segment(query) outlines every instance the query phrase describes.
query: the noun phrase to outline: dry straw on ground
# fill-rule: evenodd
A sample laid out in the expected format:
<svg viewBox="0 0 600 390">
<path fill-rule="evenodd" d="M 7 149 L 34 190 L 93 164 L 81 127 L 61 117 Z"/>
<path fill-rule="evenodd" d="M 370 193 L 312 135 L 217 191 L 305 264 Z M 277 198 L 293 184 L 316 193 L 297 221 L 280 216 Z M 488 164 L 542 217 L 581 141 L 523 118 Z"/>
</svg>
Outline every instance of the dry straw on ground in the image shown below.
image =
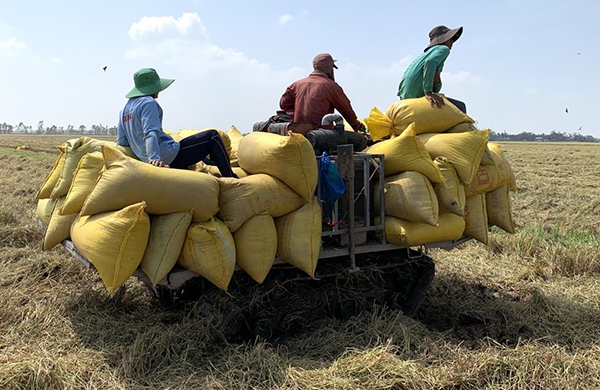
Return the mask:
<svg viewBox="0 0 600 390">
<path fill-rule="evenodd" d="M 130 279 L 125 295 L 107 296 L 96 273 L 87 270 L 63 248 L 42 252 L 42 232 L 37 223 L 35 194 L 59 153 L 56 147 L 68 137 L 24 136 L 0 136 L 0 286 L 3 302 L 0 308 L 0 389 L 363 389 L 574 389 L 595 388 L 600 382 L 600 293 L 597 287 L 600 274 L 600 181 L 600 145 L 568 144 L 503 144 L 517 177 L 519 190 L 513 194 L 517 235 L 511 236 L 493 228 L 489 247 L 473 242 L 451 252 L 435 251 L 429 254 L 436 260 L 436 277 L 419 311 L 413 318 L 375 304 L 344 320 L 326 317 L 310 322 L 296 332 L 271 338 L 233 340 L 226 332 L 233 307 L 224 303 L 231 298 L 211 291 L 201 299 L 178 305 L 164 305 L 150 296 L 139 282 Z"/>
</svg>

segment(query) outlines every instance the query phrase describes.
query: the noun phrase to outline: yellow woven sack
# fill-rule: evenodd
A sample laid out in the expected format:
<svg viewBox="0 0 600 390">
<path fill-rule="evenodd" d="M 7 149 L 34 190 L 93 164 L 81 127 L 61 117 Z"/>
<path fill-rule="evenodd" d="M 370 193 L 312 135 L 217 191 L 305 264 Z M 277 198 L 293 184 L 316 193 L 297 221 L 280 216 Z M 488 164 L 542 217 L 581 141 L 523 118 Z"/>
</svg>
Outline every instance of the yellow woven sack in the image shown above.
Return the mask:
<svg viewBox="0 0 600 390">
<path fill-rule="evenodd" d="M 146 274 L 153 285 L 155 285 L 165 278 L 176 263 L 180 255 L 186 235 L 192 219 L 192 211 L 155 216 L 151 216 L 150 221 L 150 232 L 147 246 L 140 264 L 140 269 Z"/>
<path fill-rule="evenodd" d="M 444 213 L 439 215 L 439 226 L 433 226 L 429 224 L 413 222 L 390 216 L 385 216 L 385 231 L 387 241 L 399 246 L 404 247 L 417 246 L 431 243 L 447 241 L 458 239 L 462 236 L 465 226 L 465 222 L 463 218 L 451 213 Z M 379 225 L 379 217 L 375 217 L 375 223 Z"/>
<path fill-rule="evenodd" d="M 465 214 L 464 218 L 466 223 L 464 234 L 468 236 L 472 237 L 486 245 L 488 244 L 488 221 L 486 207 L 486 201 L 484 193 L 467 197 L 467 204 L 465 208 Z"/>
<path fill-rule="evenodd" d="M 216 177 L 222 177 L 222 176 L 217 166 L 205 164 L 205 163 L 201 161 L 196 164 L 195 170 L 198 172 L 201 172 L 210 174 Z M 240 178 L 246 177 L 250 174 L 239 167 L 232 167 L 233 172 Z"/>
<path fill-rule="evenodd" d="M 385 114 L 393 123 L 392 133 L 398 135 L 402 133 L 411 123 L 414 125 L 415 134 L 444 132 L 455 125 L 463 122 L 474 123 L 474 120 L 459 110 L 444 97 L 443 98 L 445 103 L 442 108 L 434 108 L 431 104 L 424 96 L 420 98 L 408 99 L 399 100 L 388 107 Z"/>
<path fill-rule="evenodd" d="M 227 290 L 235 269 L 236 255 L 235 244 L 231 233 L 225 224 L 216 218 L 213 218 L 207 221 L 199 223 L 193 223 L 188 230 L 181 254 L 177 262 L 181 266 L 202 276 L 219 288 L 223 290 Z"/>
<path fill-rule="evenodd" d="M 433 134 L 431 133 L 418 135 L 432 158 L 443 156 L 455 167 L 459 177 L 464 184 L 470 184 L 474 177 L 481 162 L 482 156 L 485 150 L 489 136 L 489 130 L 482 130 L 463 133 L 445 133 Z"/>
<path fill-rule="evenodd" d="M 126 207 L 121 210 L 103 213 L 91 216 L 79 216 L 72 225 L 71 232 L 72 242 L 82 255 L 92 263 L 98 272 L 108 292 L 113 293 L 135 272 L 141 261 L 148 241 L 150 226 L 149 216 L 144 212 L 145 206 L 144 201 Z"/>
<path fill-rule="evenodd" d="M 253 132 L 240 139 L 238 153 L 238 160 L 240 167 L 252 174 L 263 173 L 271 175 L 282 181 L 294 190 L 308 202 L 313 199 L 318 179 L 318 168 L 314 150 L 309 142 L 303 135 L 291 132 L 286 136 L 262 132 Z"/>
<path fill-rule="evenodd" d="M 70 238 L 70 232 L 71 226 L 79 214 L 77 213 L 66 215 L 61 215 L 59 211 L 65 200 L 64 196 L 57 199 L 54 205 L 51 216 L 44 235 L 43 250 L 49 250 L 59 244 L 64 240 Z"/>
<path fill-rule="evenodd" d="M 462 217 L 464 214 L 464 208 L 466 204 L 466 198 L 464 185 L 460 181 L 455 168 L 445 157 L 438 157 L 433 161 L 439 168 L 445 179 L 445 183 L 434 183 L 434 189 L 436 193 L 439 204 L 439 209 L 440 213 L 452 213 Z"/>
<path fill-rule="evenodd" d="M 376 107 L 373 107 L 370 112 L 368 117 L 364 119 L 364 121 L 367 127 L 372 140 L 375 141 L 388 136 L 392 134 L 393 124 L 390 118 L 389 118 Z"/>
<path fill-rule="evenodd" d="M 307 273 L 309 276 L 314 277 L 314 273 L 316 268 L 320 251 L 322 226 L 321 223 L 321 209 L 316 198 L 313 201 L 303 206 L 299 209 L 284 216 L 275 219 L 278 240 L 277 249 L 277 254 L 279 258 Z"/>
<path fill-rule="evenodd" d="M 54 200 L 47 198 L 43 198 L 38 200 L 37 207 L 37 215 L 40 221 L 47 227 L 49 223 L 56 200 Z"/>
<path fill-rule="evenodd" d="M 279 217 L 296 210 L 306 203 L 302 197 L 281 181 L 269 175 L 263 174 L 255 174 L 241 179 L 223 178 L 218 179 L 220 185 L 219 198 L 219 217 L 229 228 L 233 232 L 240 228 L 244 222 L 253 216 L 265 212 L 274 217 Z"/>
<path fill-rule="evenodd" d="M 104 168 L 104 160 L 101 152 L 92 152 L 83 156 L 78 165 L 64 203 L 58 213 L 65 215 L 80 212 L 85 200 L 95 185 L 99 177 L 101 172 Z"/>
<path fill-rule="evenodd" d="M 468 185 L 463 186 L 467 197 L 492 191 L 500 187 L 500 186 L 508 184 L 507 177 L 502 178 L 502 184 L 498 168 L 494 165 L 480 165 L 472 182 Z"/>
<path fill-rule="evenodd" d="M 63 196 L 67 194 L 72 182 L 73 176 L 82 157 L 87 154 L 92 152 L 101 151 L 102 146 L 106 145 L 116 149 L 129 157 L 137 159 L 129 147 L 118 146 L 116 142 L 108 141 L 103 141 L 87 137 L 82 137 L 77 139 L 68 141 L 64 144 L 65 158 L 65 162 L 59 180 L 50 197 L 54 199 Z"/>
<path fill-rule="evenodd" d="M 411 125 L 400 136 L 387 140 L 376 143 L 365 150 L 365 152 L 375 154 L 384 154 L 385 176 L 388 176 L 400 173 L 404 171 L 415 171 L 427 176 L 431 182 L 442 183 L 444 179 L 439 169 L 433 162 L 429 154 L 420 140 L 415 134 Z"/>
<path fill-rule="evenodd" d="M 506 158 L 505 154 L 500 144 L 496 143 L 489 143 L 488 146 L 492 153 L 492 157 L 494 162 L 494 166 L 498 169 L 499 179 L 500 185 L 505 185 L 502 183 L 508 183 L 510 191 L 516 191 L 517 189 L 516 180 L 514 172 L 510 164 Z"/>
<path fill-rule="evenodd" d="M 439 224 L 439 207 L 438 200 L 432 185 L 428 178 L 418 172 L 412 171 L 408 171 L 396 175 L 390 176 L 385 179 L 384 197 L 385 199 L 385 214 L 393 216 L 414 222 L 426 223 L 435 226 Z M 379 210 L 380 204 L 379 185 L 376 185 L 374 192 L 374 204 L 375 210 Z"/>
<path fill-rule="evenodd" d="M 236 248 L 236 261 L 237 265 L 251 276 L 259 284 L 263 282 L 272 266 L 277 252 L 277 232 L 273 218 L 268 214 L 265 213 L 251 217 L 233 234 Z"/>
<path fill-rule="evenodd" d="M 81 215 L 91 215 L 112 210 L 118 210 L 126 206 L 142 201 L 146 201 L 146 210 L 149 214 L 158 215 L 194 210 L 193 221 L 206 221 L 218 212 L 218 201 L 219 185 L 217 179 L 211 175 L 180 169 L 160 168 L 153 165 L 129 158 L 113 148 L 103 147 L 103 154 L 106 168 L 101 174 L 95 186 L 85 201 L 81 211 Z"/>
<path fill-rule="evenodd" d="M 230 139 L 231 143 L 230 161 L 232 166 L 238 166 L 238 151 L 239 143 L 243 136 L 236 127 L 232 125 L 231 129 L 227 133 Z"/>
<path fill-rule="evenodd" d="M 503 186 L 493 191 L 485 194 L 487 214 L 489 223 L 498 227 L 511 234 L 515 234 L 515 227 L 513 219 L 510 192 L 508 186 Z"/>
<path fill-rule="evenodd" d="M 479 129 L 471 122 L 462 122 L 444 131 L 446 133 L 460 133 L 473 131 L 477 131 Z"/>
<path fill-rule="evenodd" d="M 59 146 L 60 153 L 54 164 L 52 169 L 45 179 L 36 196 L 37 199 L 49 199 L 54 189 L 59 181 L 61 175 L 65 164 L 66 156 L 64 150 L 64 146 Z"/>
</svg>

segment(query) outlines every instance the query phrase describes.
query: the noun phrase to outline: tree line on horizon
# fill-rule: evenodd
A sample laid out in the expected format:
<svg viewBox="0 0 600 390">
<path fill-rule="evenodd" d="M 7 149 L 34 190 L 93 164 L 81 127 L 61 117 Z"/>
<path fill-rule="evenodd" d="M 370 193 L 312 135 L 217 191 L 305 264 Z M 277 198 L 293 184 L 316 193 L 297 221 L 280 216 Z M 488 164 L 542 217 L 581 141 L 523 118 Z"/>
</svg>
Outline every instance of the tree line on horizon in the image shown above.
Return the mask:
<svg viewBox="0 0 600 390">
<path fill-rule="evenodd" d="M 66 126 L 45 126 L 43 121 L 39 121 L 37 127 L 26 125 L 22 122 L 15 126 L 5 123 L 0 123 L 0 134 L 21 134 L 44 135 L 117 135 L 117 126 L 108 126 L 100 124 L 88 127 L 84 125 L 76 127 L 70 124 Z M 520 141 L 543 142 L 600 142 L 600 139 L 594 137 L 590 135 L 585 135 L 578 133 L 569 133 L 553 131 L 548 134 L 543 133 L 539 134 L 531 132 L 523 132 L 516 134 L 510 134 L 506 132 L 497 133 L 491 130 L 489 138 L 490 141 Z"/>
</svg>

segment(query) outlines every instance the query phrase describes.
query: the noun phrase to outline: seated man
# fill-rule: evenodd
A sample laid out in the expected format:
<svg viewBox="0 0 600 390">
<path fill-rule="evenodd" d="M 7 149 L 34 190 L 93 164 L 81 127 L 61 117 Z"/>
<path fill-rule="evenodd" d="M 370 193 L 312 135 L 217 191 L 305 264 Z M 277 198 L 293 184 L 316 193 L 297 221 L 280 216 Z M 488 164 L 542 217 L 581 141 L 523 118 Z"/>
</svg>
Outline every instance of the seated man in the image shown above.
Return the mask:
<svg viewBox="0 0 600 390">
<path fill-rule="evenodd" d="M 425 48 L 424 53 L 417 57 L 406 70 L 401 81 L 397 95 L 402 99 L 418 98 L 425 96 L 433 107 L 441 108 L 444 104 L 443 98 L 437 94 L 442 88 L 441 74 L 445 61 L 450 53 L 453 43 L 459 39 L 463 31 L 463 27 L 451 29 L 445 26 L 437 26 L 429 32 L 430 41 L 429 45 Z M 447 99 L 459 109 L 466 114 L 466 105 L 462 102 L 447 97 Z"/>
<path fill-rule="evenodd" d="M 185 138 L 178 142 L 163 131 L 162 124 L 163 111 L 156 100 L 160 91 L 165 89 L 172 84 L 175 80 L 160 78 L 155 70 L 150 68 L 142 68 L 134 74 L 134 81 L 135 87 L 125 96 L 129 99 L 120 114 L 117 133 L 117 145 L 130 146 L 135 155 L 142 161 L 161 167 L 169 167 L 183 169 L 205 159 L 209 155 L 216 165 L 223 177 L 236 177 L 231 168 L 227 151 L 217 131 L 213 130 L 204 131 Z"/>
<path fill-rule="evenodd" d="M 290 85 L 280 99 L 280 109 L 292 113 L 294 122 L 307 122 L 312 123 L 314 129 L 323 129 L 331 131 L 332 125 L 322 125 L 322 120 L 325 115 L 334 113 L 336 109 L 350 125 L 354 131 L 345 131 L 341 134 L 337 134 L 337 144 L 352 143 L 355 151 L 362 151 L 367 145 L 367 138 L 359 132 L 366 131 L 364 124 L 358 120 L 349 100 L 343 90 L 335 81 L 334 75 L 335 61 L 330 54 L 323 53 L 316 56 L 313 60 L 313 71 L 309 76 L 299 80 Z M 316 150 L 321 135 L 331 135 L 321 130 L 314 130 L 304 134 Z"/>
</svg>

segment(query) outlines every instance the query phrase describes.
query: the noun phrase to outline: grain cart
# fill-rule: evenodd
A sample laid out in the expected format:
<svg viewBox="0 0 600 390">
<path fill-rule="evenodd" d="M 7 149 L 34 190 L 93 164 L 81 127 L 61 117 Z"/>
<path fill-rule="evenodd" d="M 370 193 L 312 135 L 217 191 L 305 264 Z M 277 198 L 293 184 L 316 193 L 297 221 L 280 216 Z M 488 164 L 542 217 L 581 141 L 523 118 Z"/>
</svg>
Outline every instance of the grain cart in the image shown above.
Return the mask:
<svg viewBox="0 0 600 390">
<path fill-rule="evenodd" d="M 227 318 L 226 323 L 229 333 L 242 337 L 246 336 L 287 334 L 305 328 L 307 324 L 324 317 L 347 318 L 363 310 L 379 305 L 401 310 L 408 314 L 414 313 L 433 279 L 435 271 L 434 261 L 426 254 L 429 248 L 451 249 L 469 240 L 467 236 L 457 240 L 426 244 L 417 248 L 403 247 L 387 242 L 385 233 L 384 154 L 354 153 L 351 145 L 340 145 L 330 157 L 345 183 L 346 190 L 339 199 L 332 204 L 322 203 L 322 220 L 321 249 L 314 279 L 277 257 L 266 281 L 259 285 L 241 270 L 235 273 L 226 294 L 193 272 L 177 266 L 157 285 L 152 285 L 147 276 L 139 269 L 134 274 L 160 302 L 171 304 L 201 302 L 200 309 L 208 315 L 216 310 Z M 63 240 L 62 245 L 88 268 L 94 267 L 77 249 L 70 240 Z M 380 207 L 374 207 L 375 191 L 379 191 Z M 320 199 L 321 186 L 319 182 L 316 192 Z M 121 297 L 125 290 L 124 286 L 116 295 Z"/>
</svg>

